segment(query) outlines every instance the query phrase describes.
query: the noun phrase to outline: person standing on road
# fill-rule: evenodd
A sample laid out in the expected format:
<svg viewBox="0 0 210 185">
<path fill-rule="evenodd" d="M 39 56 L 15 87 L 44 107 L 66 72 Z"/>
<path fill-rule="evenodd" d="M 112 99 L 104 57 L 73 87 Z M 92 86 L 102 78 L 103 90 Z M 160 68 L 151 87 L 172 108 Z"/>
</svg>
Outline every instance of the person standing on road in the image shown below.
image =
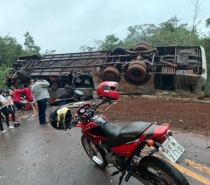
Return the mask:
<svg viewBox="0 0 210 185">
<path fill-rule="evenodd" d="M 7 130 L 4 130 L 2 122 L 2 113 L 0 108 L 0 128 L 2 132 L 3 135 Z M 0 101 L 0 106 L 1 108 L 2 104 Z"/>
<path fill-rule="evenodd" d="M 13 100 L 13 91 L 9 90 L 7 94 L 8 107 L 12 110 L 13 110 L 15 114 L 16 110 L 15 112 L 15 106 Z"/>
<path fill-rule="evenodd" d="M 49 93 L 47 87 L 51 84 L 47 81 L 42 79 L 40 80 L 36 80 L 34 86 L 32 90 L 35 96 L 35 100 L 37 101 L 39 112 L 39 121 L 40 125 L 42 125 L 47 124 L 46 117 L 47 101 L 47 100 L 49 97 Z"/>
<path fill-rule="evenodd" d="M 34 81 L 32 78 L 30 81 L 30 86 L 29 87 L 31 90 L 33 98 L 33 102 L 31 103 L 34 103 L 36 111 L 37 109 L 38 111 L 38 106 L 36 100 L 35 101 L 35 96 L 33 90 L 32 90 L 34 86 Z"/>
<path fill-rule="evenodd" d="M 13 97 L 13 101 L 15 105 L 16 106 L 19 113 L 20 119 L 25 118 L 27 117 L 25 115 L 25 117 L 23 116 L 24 110 L 23 112 L 25 104 L 22 102 L 20 101 L 24 99 L 22 97 L 21 99 L 20 93 L 23 93 L 24 92 L 23 88 L 22 90 L 18 89 L 15 87 L 14 88 Z"/>
<path fill-rule="evenodd" d="M 33 97 L 31 91 L 31 90 L 27 84 L 24 84 L 24 88 L 23 91 L 24 89 L 23 93 L 25 94 L 26 98 L 26 99 L 29 103 L 32 108 L 33 113 L 32 117 L 34 117 L 37 113 L 35 107 L 34 108 L 32 101 L 33 103 Z"/>
</svg>

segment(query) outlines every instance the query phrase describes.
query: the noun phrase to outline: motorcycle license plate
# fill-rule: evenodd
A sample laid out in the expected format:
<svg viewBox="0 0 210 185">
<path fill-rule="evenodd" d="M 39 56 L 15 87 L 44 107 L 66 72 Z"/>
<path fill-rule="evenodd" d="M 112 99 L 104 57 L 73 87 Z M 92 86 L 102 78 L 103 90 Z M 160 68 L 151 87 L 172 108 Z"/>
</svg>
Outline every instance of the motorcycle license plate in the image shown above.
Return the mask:
<svg viewBox="0 0 210 185">
<path fill-rule="evenodd" d="M 171 162 L 175 163 L 181 156 L 184 153 L 185 149 L 171 136 L 169 136 L 162 144 L 159 148 L 159 151 L 165 155 Z"/>
</svg>

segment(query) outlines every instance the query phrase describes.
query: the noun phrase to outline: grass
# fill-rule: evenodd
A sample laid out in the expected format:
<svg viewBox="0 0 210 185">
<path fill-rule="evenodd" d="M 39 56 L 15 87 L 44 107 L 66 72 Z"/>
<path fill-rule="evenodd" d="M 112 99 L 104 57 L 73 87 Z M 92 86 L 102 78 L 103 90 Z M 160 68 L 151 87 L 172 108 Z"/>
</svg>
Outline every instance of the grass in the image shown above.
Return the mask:
<svg viewBox="0 0 210 185">
<path fill-rule="evenodd" d="M 205 92 L 205 94 L 209 94 L 210 92 L 210 81 L 209 79 L 206 83 Z"/>
</svg>

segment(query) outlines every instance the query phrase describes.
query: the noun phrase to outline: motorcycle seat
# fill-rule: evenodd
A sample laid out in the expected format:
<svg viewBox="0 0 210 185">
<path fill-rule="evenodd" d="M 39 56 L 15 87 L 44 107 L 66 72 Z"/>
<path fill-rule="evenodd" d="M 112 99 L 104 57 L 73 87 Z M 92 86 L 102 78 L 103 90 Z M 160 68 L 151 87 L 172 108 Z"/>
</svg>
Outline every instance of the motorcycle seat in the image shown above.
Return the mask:
<svg viewBox="0 0 210 185">
<path fill-rule="evenodd" d="M 132 141 L 136 139 L 140 138 L 140 136 L 145 130 L 151 126 L 151 123 L 149 122 L 132 122 L 131 124 L 124 126 L 118 126 L 112 123 L 108 122 L 104 125 L 103 131 L 104 130 L 105 135 L 110 143 L 114 146 L 120 145 L 124 143 Z"/>
</svg>

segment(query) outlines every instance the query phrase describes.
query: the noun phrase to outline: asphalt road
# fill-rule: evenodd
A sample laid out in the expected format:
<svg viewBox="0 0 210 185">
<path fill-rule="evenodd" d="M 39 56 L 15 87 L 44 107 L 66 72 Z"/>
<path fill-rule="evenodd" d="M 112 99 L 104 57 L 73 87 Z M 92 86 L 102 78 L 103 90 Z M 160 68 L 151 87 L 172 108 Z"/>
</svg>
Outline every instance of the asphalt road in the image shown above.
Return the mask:
<svg viewBox="0 0 210 185">
<path fill-rule="evenodd" d="M 81 185 L 111 185 L 118 184 L 118 175 L 111 177 L 111 173 L 116 169 L 113 168 L 109 168 L 105 170 L 98 169 L 88 157 L 80 144 L 81 133 L 79 128 L 75 128 L 67 131 L 59 131 L 52 128 L 49 124 L 42 126 L 39 125 L 38 121 L 38 117 L 30 117 L 33 113 L 27 112 L 28 117 L 21 121 L 21 126 L 8 131 L 4 134 L 0 134 L 0 184 L 15 185 L 72 185 L 76 184 Z M 186 148 L 187 161 L 180 166 L 175 166 L 184 173 L 191 185 L 195 185 L 210 184 L 210 160 L 210 142 L 209 137 L 188 133 L 182 133 L 181 131 L 175 130 L 174 137 Z M 129 184 L 142 184 L 131 178 L 128 183 L 123 181 L 122 185 Z M 48 111 L 53 108 L 49 108 Z M 5 122 L 4 127 L 6 128 Z"/>
</svg>

